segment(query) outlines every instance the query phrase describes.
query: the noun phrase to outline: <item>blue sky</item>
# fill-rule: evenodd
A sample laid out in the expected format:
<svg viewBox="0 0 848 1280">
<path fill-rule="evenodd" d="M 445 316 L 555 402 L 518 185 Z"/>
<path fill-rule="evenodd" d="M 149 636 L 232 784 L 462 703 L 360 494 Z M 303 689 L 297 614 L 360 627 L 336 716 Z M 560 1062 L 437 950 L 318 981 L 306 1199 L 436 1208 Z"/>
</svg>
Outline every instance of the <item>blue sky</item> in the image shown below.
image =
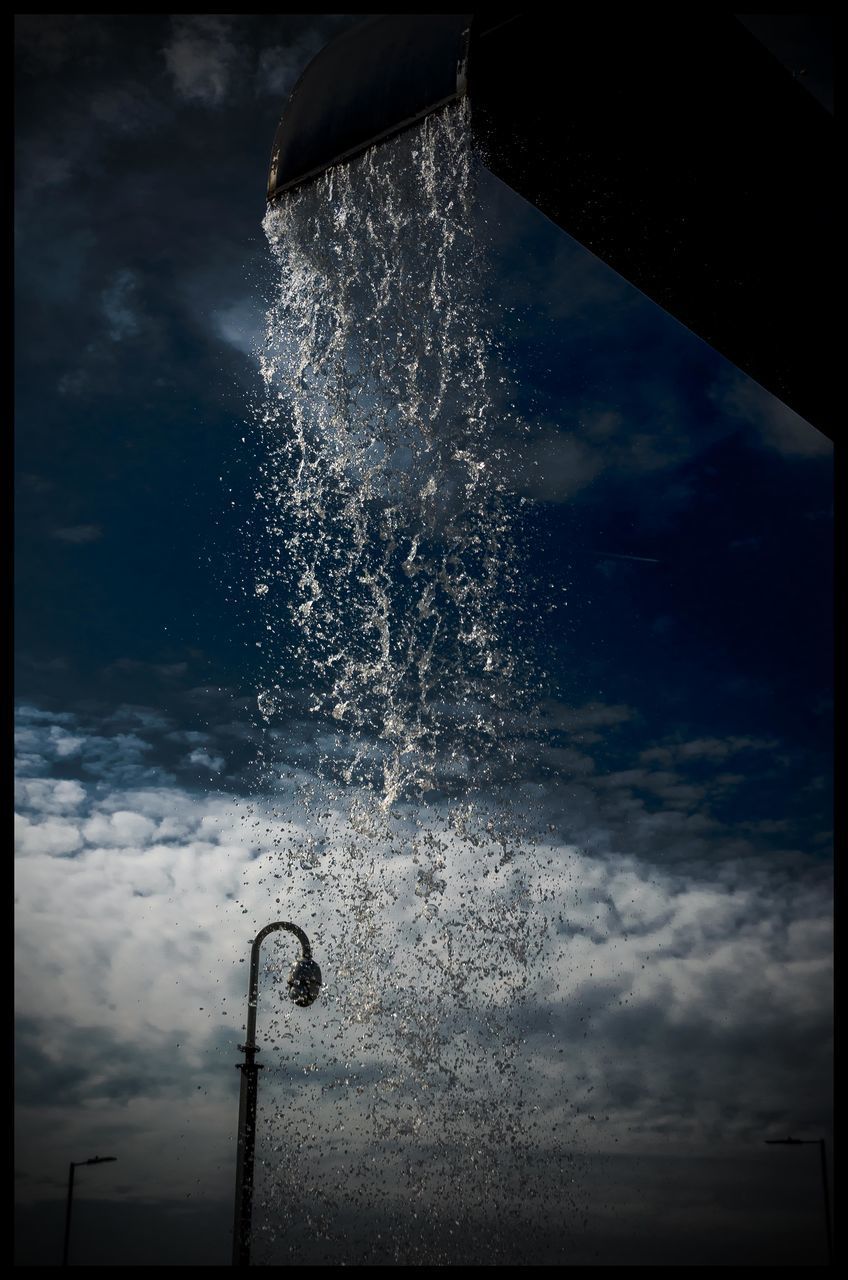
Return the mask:
<svg viewBox="0 0 848 1280">
<path fill-rule="evenodd" d="M 542 1260 L 677 1262 L 804 1258 L 821 1243 L 816 1179 L 796 1153 L 761 1147 L 771 1133 L 829 1138 L 832 450 L 829 441 L 731 367 L 493 178 L 480 175 L 474 233 L 488 252 L 486 323 L 510 388 L 486 424 L 509 504 L 517 591 L 505 638 L 526 683 L 515 686 L 510 787 L 474 787 L 474 764 L 424 810 L 403 797 L 387 827 L 351 833 L 355 804 L 319 761 L 356 745 L 314 706 L 306 671 L 289 670 L 285 715 L 268 727 L 256 713 L 265 617 L 252 589 L 263 440 L 251 417 L 261 391 L 255 348 L 275 278 L 262 227 L 265 170 L 280 109 L 301 67 L 352 16 L 23 16 L 18 20 L 17 303 L 17 688 L 18 1186 L 21 1262 L 57 1260 L 67 1160 L 116 1153 L 116 1165 L 84 1172 L 77 1240 L 80 1261 L 226 1263 L 235 1125 L 236 1057 L 248 938 L 281 911 L 314 932 L 329 990 L 315 1011 L 274 1014 L 287 1069 L 266 1050 L 268 1204 L 258 1219 L 268 1260 L 463 1259 L 487 1238 L 496 1258 L 510 1258 L 509 1230 L 486 1215 L 524 1166 Z M 325 1163 L 313 1172 L 314 1258 L 290 1221 L 297 1200 L 271 1150 L 296 1136 L 305 1151 L 321 1137 Z M 500 988 L 484 976 L 449 1009 L 453 972 L 438 965 L 449 934 L 467 970 L 498 947 L 500 921 L 513 943 Z M 436 1241 L 399 1206 L 393 1255 L 384 1243 L 388 1185 L 414 1188 Z M 441 1049 L 424 1066 L 391 1022 L 422 1028 L 432 1010 Z M 504 810 L 529 839 L 495 866 L 487 840 Z M 469 1187 L 453 1228 L 438 1216 L 439 1176 Z M 425 1105 L 414 1083 L 453 1064 L 455 1082 Z M 294 599 L 273 602 L 281 645 L 293 627 Z M 460 1096 L 467 1115 L 449 1144 L 441 1127 Z M 515 1129 L 516 1164 L 502 1167 L 491 1153 Z M 474 1125 L 492 1177 L 475 1184 Z M 482 1074 L 470 1084 L 455 1065 L 458 1044 Z M 562 1239 L 551 1226 L 553 1204 L 569 1205 Z M 448 802 L 477 804 L 464 830 Z M 370 988 L 364 956 L 392 978 Z M 501 1030 L 501 1053 L 486 1042 L 486 1018 Z M 392 1177 L 368 1169 L 374 1148 Z"/>
</svg>

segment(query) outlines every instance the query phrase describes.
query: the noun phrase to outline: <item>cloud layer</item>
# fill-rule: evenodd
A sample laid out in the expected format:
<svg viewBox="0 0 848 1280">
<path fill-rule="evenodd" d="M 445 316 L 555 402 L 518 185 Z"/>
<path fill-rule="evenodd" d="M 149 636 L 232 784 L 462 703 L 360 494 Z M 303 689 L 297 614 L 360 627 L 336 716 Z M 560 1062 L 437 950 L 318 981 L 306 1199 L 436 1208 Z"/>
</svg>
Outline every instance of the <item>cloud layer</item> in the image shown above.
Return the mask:
<svg viewBox="0 0 848 1280">
<path fill-rule="evenodd" d="M 830 956 L 829 885 L 825 870 L 798 852 L 758 854 L 749 834 L 704 825 L 683 837 L 679 821 L 697 798 L 683 793 L 667 766 L 695 760 L 724 771 L 728 757 L 771 749 L 769 743 L 707 739 L 643 748 L 648 761 L 617 773 L 580 773 L 601 815 L 610 795 L 629 800 L 645 787 L 654 797 L 655 853 L 631 851 L 622 827 L 601 855 L 565 839 L 557 797 L 562 784 L 532 782 L 545 836 L 519 837 L 494 802 L 460 814 L 444 804 L 381 821 L 320 781 L 305 756 L 277 757 L 278 791 L 264 800 L 186 789 L 155 758 L 165 735 L 191 745 L 191 734 L 139 709 L 134 732 L 26 707 L 19 712 L 17 912 L 22 1170 L 60 1166 L 67 1147 L 120 1148 L 122 1187 L 102 1192 L 129 1201 L 154 1194 L 226 1196 L 231 1171 L 235 1081 L 228 1075 L 242 1024 L 247 945 L 258 927 L 280 913 L 306 926 L 325 973 L 326 991 L 309 1015 L 276 1006 L 269 983 L 284 976 L 292 957 L 284 945 L 269 949 L 259 1030 L 267 1062 L 261 1172 L 269 1196 L 285 1195 L 287 1173 L 273 1153 L 280 1125 L 327 1180 L 332 1164 L 366 1217 L 389 1190 L 387 1171 L 425 1206 L 436 1193 L 439 1168 L 466 1184 L 468 1214 L 479 1191 L 495 1203 L 510 1193 L 512 1173 L 534 1154 L 533 1201 L 543 1215 L 559 1184 L 562 1153 L 706 1151 L 712 1144 L 743 1148 L 776 1131 L 825 1128 Z M 628 712 L 596 703 L 558 713 L 571 732 L 615 733 Z M 386 1165 L 375 1183 L 367 1154 L 376 1138 L 384 1147 Z M 180 1160 L 163 1167 L 158 1152 L 179 1131 Z M 338 1229 L 340 1206 L 324 1186 L 319 1200 Z M 20 1187 L 25 1199 L 53 1194 L 36 1180 Z M 678 857 L 669 863 L 661 837 L 667 823 Z M 494 1155 L 509 1132 L 512 1164 Z M 489 1172 L 474 1167 L 478 1147 Z M 427 1155 L 427 1140 L 446 1134 Z"/>
</svg>

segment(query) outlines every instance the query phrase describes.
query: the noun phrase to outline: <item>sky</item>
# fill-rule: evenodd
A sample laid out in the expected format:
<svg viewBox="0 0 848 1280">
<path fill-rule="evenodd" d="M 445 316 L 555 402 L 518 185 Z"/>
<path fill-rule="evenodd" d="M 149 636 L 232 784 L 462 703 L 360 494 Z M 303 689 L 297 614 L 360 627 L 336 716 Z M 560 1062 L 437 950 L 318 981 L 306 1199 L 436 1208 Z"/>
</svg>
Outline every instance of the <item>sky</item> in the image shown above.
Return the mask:
<svg viewBox="0 0 848 1280">
<path fill-rule="evenodd" d="M 479 317 L 493 393 L 478 443 L 497 476 L 508 596 L 488 596 L 512 674 L 500 678 L 501 731 L 484 769 L 448 707 L 431 794 L 380 808 L 369 788 L 339 781 L 354 752 L 379 759 L 381 734 L 332 716 L 296 645 L 298 597 L 290 582 L 256 598 L 268 554 L 269 477 L 288 475 L 255 422 L 264 389 L 258 352 L 279 274 L 262 226 L 269 147 L 286 97 L 309 58 L 358 15 L 21 15 L 17 20 L 16 289 L 16 831 L 17 1189 L 19 1266 L 59 1262 L 68 1161 L 114 1154 L 116 1163 L 78 1171 L 72 1259 L 81 1265 L 227 1265 L 246 955 L 256 930 L 281 914 L 308 929 L 326 986 L 311 1010 L 266 1003 L 256 1219 L 256 1262 L 437 1264 L 742 1265 L 824 1263 L 824 1235 L 815 1148 L 765 1148 L 765 1137 L 831 1138 L 832 448 L 829 441 L 728 364 L 485 171 L 478 174 L 471 220 L 486 266 Z M 271 662 L 285 691 L 275 721 L 256 713 Z M 262 979 L 274 986 L 294 957 L 275 943 Z M 275 420 L 285 442 L 291 407 Z"/>
</svg>

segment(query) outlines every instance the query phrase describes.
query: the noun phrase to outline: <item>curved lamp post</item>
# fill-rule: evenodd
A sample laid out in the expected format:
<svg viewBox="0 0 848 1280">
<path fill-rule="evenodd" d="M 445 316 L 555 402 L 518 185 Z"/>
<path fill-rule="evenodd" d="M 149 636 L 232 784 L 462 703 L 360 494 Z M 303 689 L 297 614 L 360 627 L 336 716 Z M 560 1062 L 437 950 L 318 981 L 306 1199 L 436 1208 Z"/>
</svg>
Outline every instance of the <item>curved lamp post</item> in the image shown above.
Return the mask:
<svg viewBox="0 0 848 1280">
<path fill-rule="evenodd" d="M 85 1161 L 79 1162 L 70 1162 L 66 1209 L 63 1255 L 62 1266 L 68 1266 L 71 1216 L 75 1168 L 84 1165 L 93 1165 L 116 1161 L 118 1157 L 94 1157 Z"/>
<path fill-rule="evenodd" d="M 305 933 L 296 925 L 286 922 L 275 922 L 264 927 L 254 939 L 251 950 L 246 1043 L 238 1047 L 245 1053 L 245 1061 L 236 1065 L 241 1072 L 235 1198 L 232 1266 L 250 1266 L 251 1227 L 258 1075 L 259 1065 L 254 1061 L 258 1049 L 255 1040 L 260 947 L 265 937 L 277 930 L 285 930 L 295 935 L 301 944 L 302 956 L 293 966 L 288 979 L 289 998 L 300 1007 L 307 1007 L 317 998 L 321 985 L 321 972 L 311 953 L 311 946 Z"/>
<path fill-rule="evenodd" d="M 832 1233 L 827 1168 L 825 1144 L 825 1139 L 809 1140 L 804 1140 L 788 1137 L 784 1139 L 777 1139 L 765 1140 L 765 1145 L 785 1145 L 789 1146 L 808 1145 L 818 1145 L 820 1150 L 820 1163 L 824 1201 L 825 1223 L 827 1239 L 828 1258 L 831 1265 L 833 1261 Z"/>
</svg>

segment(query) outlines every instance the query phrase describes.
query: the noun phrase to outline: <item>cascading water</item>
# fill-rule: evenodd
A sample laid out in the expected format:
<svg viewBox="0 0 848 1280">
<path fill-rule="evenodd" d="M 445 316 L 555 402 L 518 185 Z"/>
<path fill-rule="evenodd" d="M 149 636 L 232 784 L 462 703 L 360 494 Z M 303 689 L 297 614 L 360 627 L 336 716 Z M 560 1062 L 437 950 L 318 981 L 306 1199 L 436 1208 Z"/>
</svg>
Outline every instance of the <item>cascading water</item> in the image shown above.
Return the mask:
<svg viewBox="0 0 848 1280">
<path fill-rule="evenodd" d="M 292 918 L 296 900 L 310 904 L 314 945 L 326 975 L 325 1030 L 311 1060 L 285 1014 L 265 1012 L 287 1053 L 276 1105 L 266 1101 L 266 1130 L 259 1140 L 265 1207 L 261 1211 L 269 1257 L 304 1260 L 305 1239 L 345 1241 L 351 1261 L 449 1262 L 508 1258 L 510 1232 L 528 1223 L 540 1151 L 549 1147 L 521 1060 L 523 1008 L 530 987 L 547 981 L 543 946 L 555 907 L 541 846 L 523 830 L 511 798 L 527 764 L 530 673 L 520 636 L 521 569 L 513 535 L 519 504 L 505 489 L 493 424 L 509 412 L 507 378 L 486 321 L 485 259 L 475 221 L 476 163 L 460 105 L 289 194 L 264 221 L 278 275 L 260 359 L 265 391 L 256 413 L 263 456 L 251 526 L 251 588 L 263 619 L 257 706 L 265 734 L 260 783 L 277 847 L 263 868 L 268 884 L 285 888 L 277 911 Z M 379 1224 L 395 1205 L 407 1225 L 387 1236 Z M 289 1081 L 301 1069 L 314 1092 Z"/>
<path fill-rule="evenodd" d="M 516 664 L 502 634 L 516 580 L 498 457 L 491 443 L 491 421 L 498 389 L 491 371 L 492 346 L 481 307 L 481 254 L 472 231 L 474 161 L 460 109 L 430 119 L 419 129 L 294 193 L 268 213 L 265 226 L 280 272 L 279 295 L 270 312 L 262 367 L 268 393 L 261 417 L 269 452 L 259 499 L 266 514 L 269 556 L 255 586 L 266 601 L 273 646 L 258 709 L 272 720 L 292 662 L 311 692 L 311 710 L 337 721 L 356 744 L 344 780 L 377 784 L 387 805 L 406 793 L 420 795 L 445 778 L 479 770 L 500 742 Z M 279 618 L 277 599 L 295 602 L 294 617 Z"/>
</svg>

